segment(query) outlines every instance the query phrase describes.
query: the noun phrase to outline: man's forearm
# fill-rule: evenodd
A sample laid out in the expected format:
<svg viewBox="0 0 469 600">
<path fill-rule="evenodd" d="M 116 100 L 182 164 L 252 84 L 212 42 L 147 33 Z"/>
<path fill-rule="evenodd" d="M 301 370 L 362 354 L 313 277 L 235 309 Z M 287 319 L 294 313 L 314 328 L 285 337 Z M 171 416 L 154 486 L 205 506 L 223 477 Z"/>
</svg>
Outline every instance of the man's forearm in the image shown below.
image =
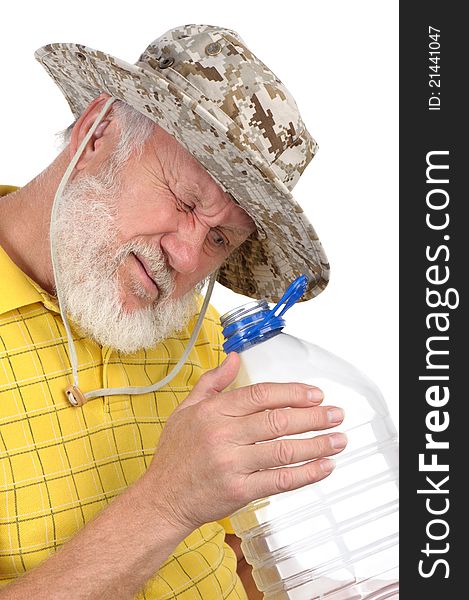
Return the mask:
<svg viewBox="0 0 469 600">
<path fill-rule="evenodd" d="M 144 476 L 114 501 L 53 556 L 0 592 L 0 600 L 16 600 L 28 598 L 47 598 L 53 600 L 72 599 L 77 600 L 94 598 L 120 600 L 132 598 L 159 568 L 174 549 L 190 532 L 168 522 L 154 507 Z"/>
</svg>

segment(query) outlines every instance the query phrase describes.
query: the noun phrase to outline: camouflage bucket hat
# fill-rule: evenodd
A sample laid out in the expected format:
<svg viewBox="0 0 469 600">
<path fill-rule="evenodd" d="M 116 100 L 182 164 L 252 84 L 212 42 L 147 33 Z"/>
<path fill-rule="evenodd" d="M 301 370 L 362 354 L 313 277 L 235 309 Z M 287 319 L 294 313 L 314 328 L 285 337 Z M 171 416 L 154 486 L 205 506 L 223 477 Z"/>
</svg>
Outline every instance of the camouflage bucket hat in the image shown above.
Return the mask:
<svg viewBox="0 0 469 600">
<path fill-rule="evenodd" d="M 275 74 L 250 51 L 236 32 L 221 27 L 204 25 L 186 25 L 170 30 L 150 44 L 134 65 L 79 44 L 60 43 L 48 44 L 34 54 L 63 92 L 75 117 L 79 116 L 94 98 L 103 92 L 130 105 L 157 123 L 180 142 L 203 166 L 224 191 L 228 192 L 256 223 L 257 231 L 229 256 L 218 272 L 218 281 L 236 292 L 252 297 L 278 301 L 289 284 L 303 272 L 310 280 L 303 301 L 317 295 L 327 286 L 329 271 L 327 259 L 313 227 L 291 195 L 291 190 L 317 150 L 317 145 L 306 129 L 293 98 Z"/>
</svg>

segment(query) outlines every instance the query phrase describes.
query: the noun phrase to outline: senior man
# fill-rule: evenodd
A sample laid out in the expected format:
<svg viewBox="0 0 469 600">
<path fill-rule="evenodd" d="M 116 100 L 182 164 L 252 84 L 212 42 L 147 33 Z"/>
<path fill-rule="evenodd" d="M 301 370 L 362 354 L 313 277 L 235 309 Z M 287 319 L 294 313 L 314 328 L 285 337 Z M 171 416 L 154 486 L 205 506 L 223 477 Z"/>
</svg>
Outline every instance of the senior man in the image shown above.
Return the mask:
<svg viewBox="0 0 469 600">
<path fill-rule="evenodd" d="M 246 598 L 237 569 L 253 599 L 257 596 L 226 517 L 252 500 L 319 481 L 333 470 L 332 456 L 347 443 L 342 433 L 322 434 L 311 440 L 274 441 L 277 436 L 333 427 L 342 421 L 341 410 L 321 405 L 322 391 L 302 384 L 264 384 L 224 392 L 236 376 L 240 360 L 234 352 L 224 360 L 218 314 L 208 303 L 215 278 L 231 289 L 258 298 L 277 300 L 294 277 L 305 272 L 310 281 L 306 299 L 318 294 L 326 285 L 329 267 L 316 234 L 289 192 L 317 149 L 287 89 L 232 30 L 205 25 L 190 25 L 173 29 L 149 45 L 135 66 L 78 44 L 51 44 L 35 54 L 65 95 L 76 118 L 63 152 L 37 177 L 20 189 L 4 186 L 0 203 L 0 473 L 0 598 Z M 211 284 L 201 307 L 200 290 L 208 278 Z"/>
</svg>

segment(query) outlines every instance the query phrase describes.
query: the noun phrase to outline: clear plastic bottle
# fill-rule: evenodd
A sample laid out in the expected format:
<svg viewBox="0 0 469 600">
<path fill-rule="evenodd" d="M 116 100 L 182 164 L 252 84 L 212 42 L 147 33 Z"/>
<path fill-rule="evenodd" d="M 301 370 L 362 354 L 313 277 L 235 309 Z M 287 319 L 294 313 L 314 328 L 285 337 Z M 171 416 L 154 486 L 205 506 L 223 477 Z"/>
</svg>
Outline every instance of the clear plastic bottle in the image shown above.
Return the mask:
<svg viewBox="0 0 469 600">
<path fill-rule="evenodd" d="M 281 332 L 284 322 L 281 316 L 298 298 L 289 298 L 280 316 L 274 314 L 286 296 L 271 312 L 266 301 L 252 302 L 227 313 L 221 319 L 226 340 L 225 351 L 235 350 L 240 353 L 241 367 L 234 388 L 260 382 L 302 382 L 319 386 L 325 393 L 325 403 L 344 408 L 345 418 L 339 430 L 347 433 L 348 444 L 345 450 L 335 457 L 336 469 L 324 480 L 299 489 L 255 501 L 230 516 L 235 531 L 242 541 L 241 545 L 247 561 L 253 566 L 253 579 L 266 600 L 396 600 L 399 596 L 398 561 L 398 449 L 395 430 L 382 395 L 374 383 L 351 364 L 313 344 Z M 290 437 L 312 437 L 317 432 Z"/>
</svg>

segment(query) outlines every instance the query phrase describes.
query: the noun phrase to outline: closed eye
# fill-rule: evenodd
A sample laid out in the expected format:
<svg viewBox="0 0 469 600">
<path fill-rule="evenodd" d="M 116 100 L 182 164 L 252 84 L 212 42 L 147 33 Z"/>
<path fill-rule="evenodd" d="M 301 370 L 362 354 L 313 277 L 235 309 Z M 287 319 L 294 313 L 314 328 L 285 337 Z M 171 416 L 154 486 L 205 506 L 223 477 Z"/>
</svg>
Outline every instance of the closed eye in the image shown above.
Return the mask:
<svg viewBox="0 0 469 600">
<path fill-rule="evenodd" d="M 178 207 L 182 209 L 185 212 L 191 212 L 193 211 L 195 207 L 188 204 L 182 201 L 178 200 Z"/>
</svg>

